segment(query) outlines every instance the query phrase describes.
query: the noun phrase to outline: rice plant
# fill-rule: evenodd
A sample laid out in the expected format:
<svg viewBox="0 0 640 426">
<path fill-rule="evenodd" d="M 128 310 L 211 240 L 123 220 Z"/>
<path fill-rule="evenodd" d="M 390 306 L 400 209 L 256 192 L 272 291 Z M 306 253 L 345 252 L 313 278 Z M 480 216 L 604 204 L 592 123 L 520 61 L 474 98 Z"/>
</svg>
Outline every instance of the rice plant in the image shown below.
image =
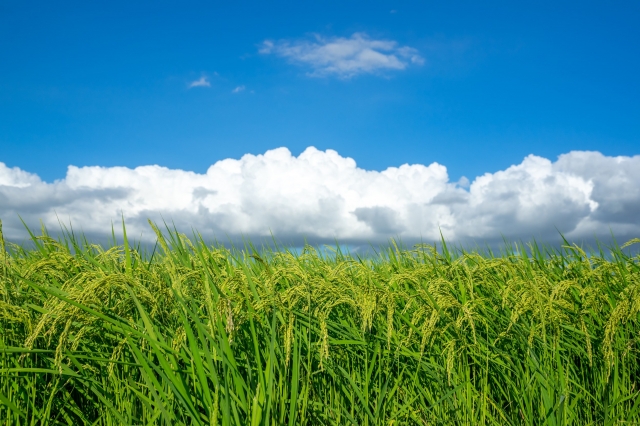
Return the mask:
<svg viewBox="0 0 640 426">
<path fill-rule="evenodd" d="M 307 245 L 302 251 L 257 249 L 248 243 L 242 250 L 209 245 L 198 235 L 189 238 L 168 227 L 164 232 L 150 223 L 157 236 L 157 247 L 148 253 L 127 239 L 106 249 L 68 231 L 57 241 L 45 232 L 33 236 L 31 249 L 4 242 L 0 226 L 0 425 L 90 424 L 97 425 L 302 425 L 306 424 L 357 425 L 609 425 L 640 424 L 640 258 L 623 250 L 627 245 L 589 253 L 568 242 L 558 251 L 534 244 L 508 248 L 500 255 L 449 249 L 445 243 L 404 248 L 393 242 L 370 257 L 353 256 L 338 249 L 327 253 Z"/>
</svg>

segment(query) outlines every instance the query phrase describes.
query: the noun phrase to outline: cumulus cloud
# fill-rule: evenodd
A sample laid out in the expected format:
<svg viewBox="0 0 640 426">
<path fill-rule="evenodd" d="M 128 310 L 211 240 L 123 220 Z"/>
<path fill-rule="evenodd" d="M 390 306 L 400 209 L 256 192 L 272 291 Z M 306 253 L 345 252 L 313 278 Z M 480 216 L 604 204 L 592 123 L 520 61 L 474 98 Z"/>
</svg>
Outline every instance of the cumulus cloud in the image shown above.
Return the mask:
<svg viewBox="0 0 640 426">
<path fill-rule="evenodd" d="M 203 76 L 199 79 L 194 81 L 189 84 L 189 88 L 200 87 L 210 87 L 211 85 L 210 81 L 209 80 L 206 76 Z"/>
<path fill-rule="evenodd" d="M 331 243 L 336 240 L 350 244 L 382 243 L 395 236 L 407 242 L 438 240 L 441 232 L 450 241 L 483 243 L 499 241 L 503 238 L 557 240 L 559 231 L 574 240 L 608 235 L 611 230 L 620 239 L 640 237 L 640 157 L 608 157 L 596 152 L 572 152 L 562 155 L 555 161 L 531 155 L 518 164 L 494 173 L 487 173 L 471 181 L 450 182 L 445 165 L 405 165 L 375 171 L 358 168 L 354 159 L 342 157 L 334 150 L 320 151 L 310 146 L 296 158 L 287 148 L 278 148 L 259 155 L 248 154 L 239 159 L 227 159 L 214 163 L 204 174 L 156 166 L 126 167 L 69 167 L 65 178 L 51 183 L 44 182 L 38 176 L 0 163 L 0 217 L 4 222 L 6 235 L 16 240 L 25 234 L 17 215 L 36 228 L 40 220 L 52 230 L 58 227 L 58 220 L 69 221 L 88 235 L 105 237 L 111 233 L 111 224 L 124 214 L 131 234 L 150 241 L 154 239 L 146 223 L 147 219 L 173 221 L 182 231 L 197 229 L 206 237 L 227 241 L 247 237 L 254 240 L 273 235 L 282 241 L 300 245 L 304 240 L 314 243 Z"/>
<path fill-rule="evenodd" d="M 416 49 L 408 46 L 400 46 L 396 41 L 371 39 L 366 33 L 355 33 L 349 38 L 339 37 L 327 38 L 315 34 L 313 40 L 283 40 L 277 41 L 265 40 L 259 48 L 259 53 L 276 55 L 287 59 L 294 63 L 306 66 L 311 69 L 310 76 L 324 76 L 333 75 L 343 78 L 348 78 L 361 74 L 369 74 L 392 70 L 404 70 L 411 64 L 423 64 L 424 60 Z"/>
<path fill-rule="evenodd" d="M 232 91 L 232 93 L 239 93 L 245 90 L 246 87 L 243 85 L 235 87 Z"/>
</svg>

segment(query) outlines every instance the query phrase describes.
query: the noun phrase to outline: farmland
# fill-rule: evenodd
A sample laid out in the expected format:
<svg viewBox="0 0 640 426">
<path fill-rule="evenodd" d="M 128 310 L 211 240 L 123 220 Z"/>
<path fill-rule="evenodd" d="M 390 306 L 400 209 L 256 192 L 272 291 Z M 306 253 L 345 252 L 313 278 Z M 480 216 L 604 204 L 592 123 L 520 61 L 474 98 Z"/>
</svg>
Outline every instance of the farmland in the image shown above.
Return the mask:
<svg viewBox="0 0 640 426">
<path fill-rule="evenodd" d="M 155 249 L 146 251 L 127 240 L 103 248 L 69 232 L 58 239 L 34 234 L 31 249 L 9 244 L 0 236 L 0 424 L 97 424 L 280 425 L 284 424 L 421 425 L 596 425 L 640 424 L 640 257 L 617 245 L 590 253 L 568 243 L 556 251 L 533 244 L 507 247 L 499 254 L 454 250 L 442 243 L 404 248 L 394 242 L 363 258 L 338 250 L 324 251 L 308 246 L 301 251 L 259 250 L 248 244 L 240 250 L 208 245 L 199 236 L 190 237 L 151 224 L 159 240 Z"/>
</svg>

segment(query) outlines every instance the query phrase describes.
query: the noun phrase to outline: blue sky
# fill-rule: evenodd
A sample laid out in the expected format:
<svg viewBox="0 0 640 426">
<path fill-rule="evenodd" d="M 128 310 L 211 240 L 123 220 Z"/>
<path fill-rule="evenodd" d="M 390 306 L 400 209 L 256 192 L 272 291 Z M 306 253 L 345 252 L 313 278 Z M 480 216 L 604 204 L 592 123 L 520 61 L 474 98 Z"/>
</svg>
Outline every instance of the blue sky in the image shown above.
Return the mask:
<svg viewBox="0 0 640 426">
<path fill-rule="evenodd" d="M 66 179 L 68 166 L 136 167 L 150 164 L 202 174 L 216 161 L 286 147 L 295 157 L 311 146 L 353 158 L 361 169 L 381 171 L 407 163 L 426 165 L 436 162 L 446 166 L 450 182 L 505 170 L 532 154 L 552 161 L 571 151 L 598 151 L 606 157 L 640 155 L 640 2 L 461 2 L 345 1 L 313 2 L 169 2 L 65 2 L 3 1 L 0 6 L 0 163 L 37 175 L 46 183 Z M 322 46 L 355 43 L 398 61 L 382 66 L 380 62 L 362 63 L 349 72 L 323 54 Z M 1 211 L 19 213 L 16 206 Z"/>
<path fill-rule="evenodd" d="M 380 170 L 392 165 L 438 162 L 447 166 L 453 178 L 498 170 L 515 163 L 531 153 L 551 158 L 571 150 L 597 150 L 610 155 L 627 155 L 640 153 L 640 25 L 640 2 L 537 2 L 524 7 L 520 2 L 328 2 L 106 2 L 5 2 L 0 7 L 0 141 L 4 163 L 37 173 L 47 181 L 64 177 L 68 165 L 155 165 L 203 171 L 215 160 L 287 146 L 295 155 L 311 145 L 321 149 L 332 148 L 366 168 Z M 284 59 L 257 53 L 263 40 L 299 40 L 316 33 L 325 37 L 347 37 L 363 31 L 373 38 L 391 40 L 418 49 L 426 64 L 380 75 L 359 75 L 348 79 L 307 77 L 308 67 L 293 65 Z M 212 87 L 187 90 L 187 83 L 208 75 Z M 246 86 L 244 93 L 230 93 L 237 86 Z"/>
</svg>

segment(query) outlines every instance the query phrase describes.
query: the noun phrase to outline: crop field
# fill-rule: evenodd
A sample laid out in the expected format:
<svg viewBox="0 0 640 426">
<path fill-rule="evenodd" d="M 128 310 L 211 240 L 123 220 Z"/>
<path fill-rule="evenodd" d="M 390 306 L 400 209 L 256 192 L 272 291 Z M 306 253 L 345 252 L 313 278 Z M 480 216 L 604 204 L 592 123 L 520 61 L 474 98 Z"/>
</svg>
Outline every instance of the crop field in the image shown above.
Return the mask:
<svg viewBox="0 0 640 426">
<path fill-rule="evenodd" d="M 54 240 L 45 232 L 33 236 L 31 249 L 6 243 L 0 231 L 0 425 L 210 425 L 640 425 L 640 258 L 624 245 L 588 252 L 571 243 L 554 250 L 533 244 L 506 246 L 499 254 L 454 250 L 442 243 L 405 248 L 393 243 L 364 258 L 338 250 L 320 251 L 309 246 L 300 251 L 256 249 L 248 243 L 242 250 L 209 245 L 196 235 L 190 239 L 172 229 L 160 230 L 152 224 L 159 243 L 148 253 L 126 239 L 105 249 L 69 232 Z"/>
</svg>

